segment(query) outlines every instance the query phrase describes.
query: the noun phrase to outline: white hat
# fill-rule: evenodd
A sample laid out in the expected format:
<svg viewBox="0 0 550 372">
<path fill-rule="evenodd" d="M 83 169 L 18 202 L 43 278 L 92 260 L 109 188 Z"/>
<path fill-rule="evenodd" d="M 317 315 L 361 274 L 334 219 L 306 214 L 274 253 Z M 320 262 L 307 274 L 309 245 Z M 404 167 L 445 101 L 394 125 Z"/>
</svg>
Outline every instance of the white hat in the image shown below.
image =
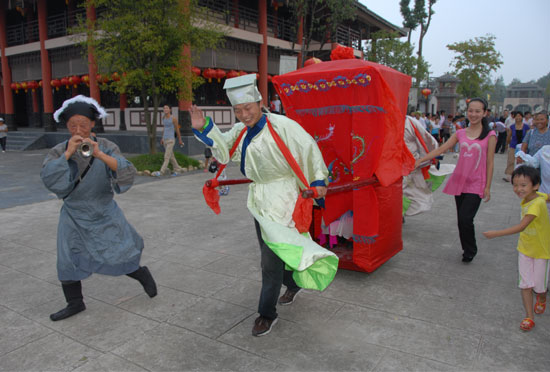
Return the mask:
<svg viewBox="0 0 550 372">
<path fill-rule="evenodd" d="M 226 93 L 233 107 L 234 106 L 240 104 L 246 103 L 257 102 L 263 99 L 256 85 L 256 74 L 249 74 L 225 80 L 224 89 L 226 89 Z"/>
<path fill-rule="evenodd" d="M 79 95 L 63 102 L 62 107 L 55 112 L 53 116 L 54 120 L 59 123 L 65 123 L 74 115 L 80 115 L 85 116 L 92 120 L 102 119 L 107 117 L 107 113 L 103 107 L 101 107 L 95 99 L 81 95 Z"/>
</svg>

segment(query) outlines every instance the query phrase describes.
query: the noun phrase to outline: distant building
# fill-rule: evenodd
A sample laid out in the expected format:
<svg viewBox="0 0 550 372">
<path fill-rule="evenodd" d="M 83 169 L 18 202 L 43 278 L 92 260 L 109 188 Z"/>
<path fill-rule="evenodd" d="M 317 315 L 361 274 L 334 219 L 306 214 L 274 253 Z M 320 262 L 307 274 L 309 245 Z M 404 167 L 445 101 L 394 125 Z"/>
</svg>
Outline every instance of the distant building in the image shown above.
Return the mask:
<svg viewBox="0 0 550 372">
<path fill-rule="evenodd" d="M 544 89 L 535 84 L 525 83 L 521 83 L 510 86 L 506 90 L 506 95 L 504 101 L 504 108 L 511 111 L 531 112 L 532 113 L 544 108 Z"/>
<path fill-rule="evenodd" d="M 438 83 L 437 93 L 435 94 L 437 98 L 437 111 L 445 111 L 447 115 L 455 115 L 457 110 L 457 101 L 460 96 L 456 91 L 458 83 L 461 81 L 454 76 L 450 74 L 446 74 L 436 79 Z"/>
<path fill-rule="evenodd" d="M 95 66 L 87 64 L 90 57 L 68 33 L 79 17 L 91 20 L 108 15 L 108 8 L 82 7 L 84 0 L 1 0 L 0 5 L 0 62 L 1 68 L 0 113 L 12 131 L 20 127 L 42 127 L 47 131 L 55 131 L 57 127 L 51 114 L 67 99 L 77 94 L 92 96 L 106 108 L 109 116 L 95 126 L 99 130 L 145 130 L 143 103 L 140 98 L 129 94 L 120 95 L 108 90 L 100 90 L 99 86 L 107 85 L 116 78 L 112 75 L 98 75 Z M 305 32 L 302 23 L 296 23 L 291 9 L 285 1 L 225 0 L 198 0 L 198 4 L 207 9 L 212 21 L 225 25 L 229 29 L 224 44 L 215 50 L 208 49 L 199 54 L 189 51 L 194 58 L 194 71 L 206 78 L 207 82 L 194 90 L 195 103 L 223 127 L 231 126 L 234 120 L 233 111 L 226 101 L 226 96 L 223 88 L 223 77 L 246 73 L 257 73 L 260 92 L 267 101 L 274 90 L 270 80 L 274 76 L 300 67 L 302 37 Z M 379 30 L 398 32 L 400 36 L 406 36 L 406 32 L 373 12 L 357 1 L 355 5 L 355 19 L 342 22 L 330 39 L 321 46 L 326 35 L 313 35 L 308 53 L 327 61 L 332 50 L 339 44 L 353 48 L 355 57 L 362 58 L 362 43 Z M 172 106 L 185 134 L 191 135 L 188 110 L 191 103 L 177 98 L 176 94 L 167 94 L 163 100 Z M 328 21 L 330 14 L 322 21 Z"/>
</svg>

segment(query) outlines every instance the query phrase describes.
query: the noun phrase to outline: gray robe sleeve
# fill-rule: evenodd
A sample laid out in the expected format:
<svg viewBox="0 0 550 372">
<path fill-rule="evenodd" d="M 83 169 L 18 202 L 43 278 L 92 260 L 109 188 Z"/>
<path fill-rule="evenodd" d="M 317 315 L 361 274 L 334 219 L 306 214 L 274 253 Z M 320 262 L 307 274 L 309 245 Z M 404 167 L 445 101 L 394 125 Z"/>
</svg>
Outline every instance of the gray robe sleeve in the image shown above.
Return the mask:
<svg viewBox="0 0 550 372">
<path fill-rule="evenodd" d="M 58 198 L 62 198 L 69 194 L 73 189 L 78 176 L 78 166 L 75 164 L 68 161 L 64 155 L 64 143 L 63 143 L 56 146 L 50 150 L 44 161 L 40 176 L 47 189 L 56 194 Z"/>
<path fill-rule="evenodd" d="M 115 172 L 107 167 L 113 189 L 117 193 L 123 193 L 130 189 L 133 184 L 136 170 L 132 163 L 130 162 L 122 155 L 118 146 L 112 142 L 102 139 L 98 139 L 99 143 L 103 152 L 117 160 L 117 171 Z"/>
</svg>

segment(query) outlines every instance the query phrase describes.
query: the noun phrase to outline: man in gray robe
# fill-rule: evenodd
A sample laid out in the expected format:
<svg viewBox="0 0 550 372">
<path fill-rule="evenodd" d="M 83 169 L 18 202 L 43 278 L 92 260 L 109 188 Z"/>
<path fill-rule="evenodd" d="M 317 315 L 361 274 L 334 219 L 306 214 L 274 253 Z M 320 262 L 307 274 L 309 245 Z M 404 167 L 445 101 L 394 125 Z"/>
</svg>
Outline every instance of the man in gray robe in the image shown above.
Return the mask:
<svg viewBox="0 0 550 372">
<path fill-rule="evenodd" d="M 94 273 L 116 276 L 125 274 L 139 281 L 149 296 L 154 297 L 157 293 L 156 284 L 147 267 L 139 265 L 144 244 L 142 238 L 129 223 L 113 198 L 114 192 L 119 193 L 127 191 L 132 185 L 136 171 L 133 165 L 123 157 L 117 145 L 103 138 L 96 138 L 91 132 L 96 120 L 107 116 L 105 111 L 93 98 L 78 96 L 64 102 L 63 106 L 55 112 L 54 118 L 57 122 L 65 123 L 71 135 L 70 139 L 59 144 L 50 150 L 43 164 L 41 177 L 46 187 L 64 201 L 60 214 L 57 239 L 57 271 L 67 303 L 67 307 L 49 316 L 54 321 L 64 319 L 85 310 L 82 293 L 81 281 Z M 91 155 L 85 156 L 81 147 L 84 142 L 92 151 Z"/>
</svg>

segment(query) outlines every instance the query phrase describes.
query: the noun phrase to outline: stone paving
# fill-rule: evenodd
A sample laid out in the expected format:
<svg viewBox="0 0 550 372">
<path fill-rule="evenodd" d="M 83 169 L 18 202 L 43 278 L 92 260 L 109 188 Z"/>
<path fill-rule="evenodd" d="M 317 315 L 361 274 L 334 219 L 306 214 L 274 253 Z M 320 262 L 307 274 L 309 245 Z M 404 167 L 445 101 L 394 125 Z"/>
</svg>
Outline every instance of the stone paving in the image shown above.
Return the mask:
<svg viewBox="0 0 550 372">
<path fill-rule="evenodd" d="M 87 310 L 71 318 L 52 323 L 47 315 L 66 306 L 56 274 L 56 228 L 60 203 L 41 184 L 38 175 L 45 151 L 0 154 L 0 371 L 216 371 L 220 370 L 253 371 L 548 371 L 550 367 L 550 312 L 536 317 L 536 328 L 527 334 L 518 329 L 524 315 L 517 283 L 517 235 L 488 241 L 482 237 L 481 231 L 508 226 L 519 221 L 519 202 L 508 183 L 501 181 L 506 155 L 497 155 L 491 202 L 482 204 L 476 220 L 479 254 L 469 266 L 462 263 L 453 198 L 438 191 L 432 212 L 408 218 L 403 228 L 404 249 L 372 274 L 340 270 L 331 286 L 323 292 L 304 291 L 291 306 L 279 308 L 280 320 L 269 335 L 257 339 L 250 334 L 255 317 L 261 282 L 258 247 L 252 219 L 246 209 L 246 186 L 232 186 L 230 194 L 221 198 L 222 213 L 217 216 L 206 207 L 200 189 L 210 174 L 196 171 L 179 177 L 155 179 L 139 177 L 137 186 L 116 198 L 129 220 L 146 240 L 142 263 L 150 268 L 159 286 L 159 295 L 150 300 L 137 282 L 129 278 L 95 275 L 82 282 Z M 229 177 L 239 177 L 238 167 L 229 167 Z"/>
</svg>

